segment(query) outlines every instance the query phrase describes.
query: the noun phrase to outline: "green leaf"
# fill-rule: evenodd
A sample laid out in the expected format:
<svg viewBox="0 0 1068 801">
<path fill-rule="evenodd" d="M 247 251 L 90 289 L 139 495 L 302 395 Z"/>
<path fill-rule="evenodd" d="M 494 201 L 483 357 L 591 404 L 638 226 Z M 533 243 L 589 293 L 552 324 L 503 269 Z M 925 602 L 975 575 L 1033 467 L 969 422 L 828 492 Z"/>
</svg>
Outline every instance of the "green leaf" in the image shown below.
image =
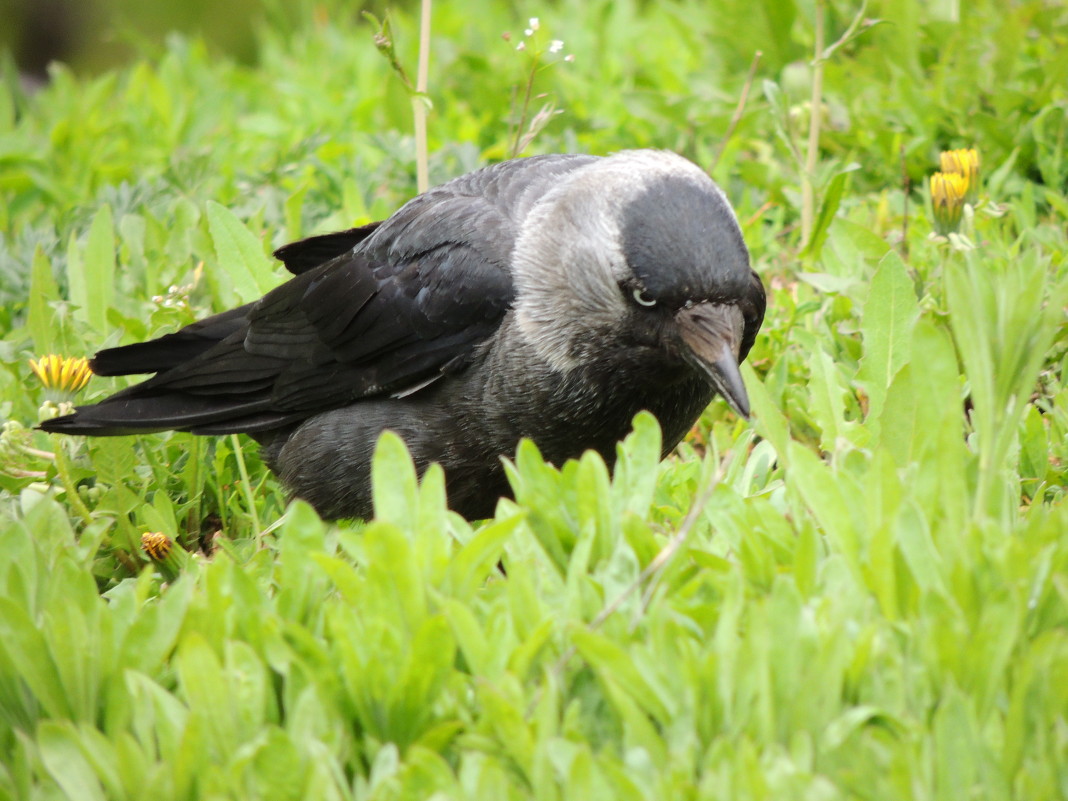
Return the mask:
<svg viewBox="0 0 1068 801">
<path fill-rule="evenodd" d="M 53 309 L 51 305 L 59 300 L 59 290 L 52 272 L 52 266 L 39 244 L 34 251 L 31 272 L 30 294 L 28 299 L 27 328 L 33 341 L 33 348 L 39 356 L 57 352 L 57 326 Z"/>
<path fill-rule="evenodd" d="M 826 189 L 809 241 L 801 254 L 803 258 L 818 258 L 826 240 L 828 231 L 840 206 L 849 172 L 859 169 L 859 165 L 852 165 L 837 173 L 832 179 Z"/>
<path fill-rule="evenodd" d="M 84 251 L 75 256 L 77 244 L 73 237 L 68 252 L 68 281 L 71 300 L 78 308 L 74 313 L 77 318 L 85 321 L 101 335 L 107 331 L 107 314 L 113 303 L 115 274 L 115 242 L 112 215 L 109 205 L 104 205 L 93 219 Z"/>
<path fill-rule="evenodd" d="M 812 354 L 810 362 L 811 369 L 809 385 L 809 409 L 815 422 L 821 429 L 820 445 L 823 450 L 832 453 L 837 450 L 839 437 L 844 433 L 844 390 L 840 383 L 838 370 L 830 355 L 820 348 Z"/>
<path fill-rule="evenodd" d="M 763 381 L 754 371 L 747 361 L 741 365 L 742 372 L 754 419 L 754 424 L 759 434 L 771 443 L 781 464 L 786 465 L 788 456 L 788 446 L 790 441 L 789 424 L 782 411 L 778 408 Z"/>
<path fill-rule="evenodd" d="M 187 701 L 190 711 L 203 721 L 205 740 L 200 747 L 209 750 L 216 759 L 223 758 L 237 745 L 237 708 L 230 684 L 216 655 L 202 634 L 198 632 L 192 632 L 184 637 L 179 645 L 175 663 L 182 695 Z"/>
<path fill-rule="evenodd" d="M 885 403 L 887 392 L 895 376 L 909 358 L 911 330 L 918 316 L 918 308 L 914 287 L 904 264 L 896 252 L 890 251 L 881 261 L 873 278 L 863 313 L 861 328 L 864 351 L 858 376 L 865 384 L 869 399 L 869 419 L 878 420 Z"/>
<path fill-rule="evenodd" d="M 226 271 L 241 303 L 248 303 L 258 299 L 277 285 L 278 281 L 271 263 L 264 253 L 260 240 L 229 210 L 217 203 L 208 200 L 207 215 L 209 228 L 220 268 Z"/>
<path fill-rule="evenodd" d="M 474 596 L 494 569 L 509 538 L 511 537 L 522 517 L 518 515 L 513 515 L 502 520 L 496 520 L 478 530 L 474 537 L 461 548 L 450 561 L 448 571 L 449 586 L 455 598 L 466 600 Z"/>
<path fill-rule="evenodd" d="M 671 719 L 673 713 L 669 693 L 648 670 L 641 670 L 639 664 L 641 657 L 633 655 L 622 648 L 620 644 L 603 635 L 583 628 L 572 631 L 572 640 L 581 655 L 599 675 L 615 684 L 630 696 L 631 700 L 660 723 Z"/>
<path fill-rule="evenodd" d="M 106 797 L 101 784 L 79 745 L 77 732 L 69 722 L 44 721 L 37 730 L 37 738 L 42 761 L 49 773 L 59 786 L 69 801 L 105 801 Z"/>
<path fill-rule="evenodd" d="M 659 425 L 655 417 L 647 412 L 641 412 L 633 419 L 633 430 L 617 447 L 617 462 L 613 472 L 612 483 L 615 494 L 621 505 L 620 512 L 627 511 L 640 516 L 646 515 L 653 501 L 661 456 L 662 438 Z"/>
<path fill-rule="evenodd" d="M 406 531 L 412 531 L 416 525 L 419 496 L 415 466 L 404 442 L 396 433 L 387 430 L 382 433 L 376 446 L 372 463 L 372 482 L 375 519 L 393 524 Z"/>
<path fill-rule="evenodd" d="M 27 611 L 6 598 L 0 598 L 0 650 L 6 652 L 9 661 L 15 668 L 45 713 L 50 716 L 60 718 L 72 718 L 73 712 L 57 666 L 46 638 L 37 625 L 29 619 Z"/>
<path fill-rule="evenodd" d="M 844 482 L 836 481 L 843 473 L 835 473 L 812 452 L 798 443 L 791 443 L 789 456 L 794 487 L 798 489 L 807 507 L 813 515 L 835 550 L 845 556 L 852 567 L 857 568 L 861 547 L 860 538 L 847 495 L 848 489 Z"/>
</svg>

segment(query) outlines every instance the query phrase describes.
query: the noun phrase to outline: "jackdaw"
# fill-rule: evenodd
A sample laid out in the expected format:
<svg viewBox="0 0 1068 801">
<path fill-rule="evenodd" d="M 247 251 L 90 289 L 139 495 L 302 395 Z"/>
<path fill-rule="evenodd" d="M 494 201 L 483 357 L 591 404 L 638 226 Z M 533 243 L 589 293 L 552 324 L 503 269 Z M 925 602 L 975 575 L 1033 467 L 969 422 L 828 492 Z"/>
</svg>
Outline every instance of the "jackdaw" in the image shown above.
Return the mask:
<svg viewBox="0 0 1068 801">
<path fill-rule="evenodd" d="M 739 370 L 764 319 L 765 290 L 751 266 L 737 220 L 722 190 L 696 165 L 673 153 L 637 149 L 608 156 L 548 155 L 506 161 L 457 178 L 411 200 L 385 221 L 288 244 L 274 254 L 296 276 L 255 302 L 208 318 L 150 342 L 103 350 L 90 363 L 96 375 L 156 374 L 152 378 L 41 426 L 47 431 L 104 436 L 173 430 L 209 435 L 246 432 L 261 444 L 265 460 L 295 497 L 309 501 L 325 519 L 371 516 L 370 461 L 379 435 L 388 428 L 404 439 L 420 472 L 433 462 L 443 465 L 450 508 L 471 519 L 492 516 L 497 499 L 509 492 L 502 461 L 524 436 L 534 441 L 547 460 L 558 465 L 592 448 L 610 464 L 637 411 L 650 410 L 661 423 L 665 455 L 676 446 L 717 392 L 739 415 L 748 416 L 748 401 Z"/>
</svg>

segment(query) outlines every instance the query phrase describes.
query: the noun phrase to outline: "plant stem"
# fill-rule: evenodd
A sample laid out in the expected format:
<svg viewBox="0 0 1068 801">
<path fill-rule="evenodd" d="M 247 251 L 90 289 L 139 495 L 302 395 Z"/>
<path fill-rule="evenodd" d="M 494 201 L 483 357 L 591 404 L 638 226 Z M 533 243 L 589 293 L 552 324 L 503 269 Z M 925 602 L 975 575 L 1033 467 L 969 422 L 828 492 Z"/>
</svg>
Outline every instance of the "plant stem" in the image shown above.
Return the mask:
<svg viewBox="0 0 1068 801">
<path fill-rule="evenodd" d="M 191 465 L 191 475 L 188 486 L 192 497 L 189 509 L 186 518 L 186 535 L 196 534 L 199 538 L 199 530 L 201 522 L 201 513 L 203 497 L 202 486 L 202 463 L 204 446 L 202 438 L 194 436 L 190 452 Z"/>
<path fill-rule="evenodd" d="M 741 92 L 738 103 L 733 113 L 726 131 L 721 141 L 711 164 L 707 170 L 710 174 L 714 171 L 722 156 L 726 146 L 733 134 L 744 112 L 750 91 L 759 62 L 762 57 L 762 51 L 757 50 L 751 63 L 749 71 Z"/>
<path fill-rule="evenodd" d="M 907 259 L 909 250 L 908 247 L 908 232 L 909 196 L 911 188 L 910 178 L 908 172 L 904 145 L 899 146 L 899 154 L 902 178 L 903 204 L 902 220 L 901 245 L 902 257 Z"/>
<path fill-rule="evenodd" d="M 70 463 L 59 439 L 59 435 L 52 434 L 56 471 L 66 492 L 69 504 L 83 521 L 87 525 L 92 521 L 91 514 L 79 495 L 70 472 Z"/>
<path fill-rule="evenodd" d="M 815 11 L 815 56 L 813 63 L 809 128 L 805 164 L 801 175 L 802 191 L 801 225 L 802 231 L 802 249 L 809 245 L 815 221 L 815 195 L 813 182 L 817 164 L 822 111 L 822 84 L 824 59 L 825 17 L 825 0 L 817 0 Z"/>
<path fill-rule="evenodd" d="M 261 526 L 253 495 L 240 441 L 236 434 L 230 434 L 231 441 L 241 478 L 243 492 L 253 523 L 257 539 L 261 537 Z"/>
<path fill-rule="evenodd" d="M 421 7 L 419 55 L 417 72 L 416 93 L 412 97 L 416 153 L 417 189 L 419 193 L 425 192 L 429 187 L 426 95 L 428 88 L 431 17 L 432 0 L 421 0 Z"/>
<path fill-rule="evenodd" d="M 538 62 L 538 57 L 536 53 L 534 59 L 529 75 L 525 90 L 520 119 L 516 127 L 515 138 L 513 143 L 511 156 L 514 158 L 520 156 L 520 141 L 525 127 L 532 94 L 533 86 L 537 70 Z"/>
</svg>

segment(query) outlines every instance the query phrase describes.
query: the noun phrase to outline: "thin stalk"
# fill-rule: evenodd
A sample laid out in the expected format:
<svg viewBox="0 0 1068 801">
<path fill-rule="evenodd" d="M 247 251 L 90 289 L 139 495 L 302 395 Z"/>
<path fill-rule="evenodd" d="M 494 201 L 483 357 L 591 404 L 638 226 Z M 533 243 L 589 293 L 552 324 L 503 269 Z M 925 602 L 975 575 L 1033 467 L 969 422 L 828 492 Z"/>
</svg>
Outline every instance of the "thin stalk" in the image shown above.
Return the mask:
<svg viewBox="0 0 1068 801">
<path fill-rule="evenodd" d="M 901 233 L 902 239 L 901 244 L 902 256 L 907 259 L 909 250 L 908 242 L 909 202 L 909 196 L 911 188 L 910 178 L 908 172 L 904 145 L 899 146 L 899 154 L 902 178 L 903 200 L 902 229 Z"/>
<path fill-rule="evenodd" d="M 516 127 L 515 136 L 512 148 L 512 157 L 514 158 L 520 155 L 520 143 L 523 132 L 526 125 L 527 116 L 532 96 L 533 87 L 538 65 L 538 58 L 536 54 L 531 68 L 525 90 L 520 119 Z"/>
<path fill-rule="evenodd" d="M 58 439 L 59 435 L 52 434 L 56 471 L 66 492 L 69 504 L 87 526 L 92 520 L 90 512 L 79 495 L 70 472 L 70 463 L 62 444 Z"/>
<path fill-rule="evenodd" d="M 191 475 L 188 487 L 192 501 L 186 516 L 186 533 L 191 535 L 195 532 L 199 537 L 199 531 L 201 520 L 202 498 L 203 494 L 201 490 L 202 480 L 202 463 L 204 446 L 202 437 L 193 437 L 190 456 L 191 461 Z"/>
<path fill-rule="evenodd" d="M 817 0 L 815 14 L 815 57 L 813 61 L 813 71 L 810 103 L 811 107 L 805 165 L 801 176 L 802 190 L 801 225 L 802 231 L 802 248 L 807 247 L 810 241 L 816 216 L 815 203 L 814 178 L 817 165 L 822 113 L 822 83 L 823 77 L 825 26 L 825 0 Z"/>
<path fill-rule="evenodd" d="M 417 74 L 416 93 L 412 97 L 416 154 L 417 182 L 418 193 L 426 192 L 429 187 L 426 96 L 428 89 L 431 19 L 432 0 L 422 0 L 421 8 L 419 55 Z"/>
<path fill-rule="evenodd" d="M 49 461 L 54 461 L 56 457 L 55 457 L 54 453 L 35 448 L 25 445 L 16 445 L 17 449 L 22 453 L 28 456 Z"/>
<path fill-rule="evenodd" d="M 262 535 L 261 526 L 253 495 L 240 441 L 236 434 L 230 434 L 231 442 L 237 462 L 241 480 L 243 493 L 252 519 L 257 539 Z"/>
<path fill-rule="evenodd" d="M 721 141 L 708 171 L 709 173 L 713 173 L 721 158 L 727 144 L 731 138 L 744 112 L 750 91 L 759 62 L 762 57 L 762 51 L 757 50 L 751 63 L 749 71 L 741 92 L 738 103 L 733 113 L 727 129 Z"/>
</svg>

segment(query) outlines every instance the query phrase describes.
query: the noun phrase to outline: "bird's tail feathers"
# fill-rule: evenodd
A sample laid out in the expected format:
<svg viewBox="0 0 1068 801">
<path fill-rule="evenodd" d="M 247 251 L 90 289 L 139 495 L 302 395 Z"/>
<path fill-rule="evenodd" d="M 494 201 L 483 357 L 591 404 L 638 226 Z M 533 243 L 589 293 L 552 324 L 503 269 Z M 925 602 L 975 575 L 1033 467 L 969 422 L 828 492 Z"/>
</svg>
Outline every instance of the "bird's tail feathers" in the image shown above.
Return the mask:
<svg viewBox="0 0 1068 801">
<path fill-rule="evenodd" d="M 39 428 L 49 432 L 75 435 L 114 436 L 151 433 L 170 430 L 212 435 L 273 430 L 293 422 L 296 416 L 269 410 L 269 401 L 259 398 L 243 402 L 230 398 L 222 402 L 217 398 L 179 393 L 168 393 L 159 395 L 135 396 L 120 394 L 95 405 L 79 407 L 74 413 L 42 422 Z"/>
<path fill-rule="evenodd" d="M 147 342 L 143 342 L 102 350 L 90 360 L 90 367 L 97 376 L 112 376 L 162 372 L 195 359 L 223 340 L 242 331 L 247 325 L 247 317 L 251 303 L 191 324 L 178 331 Z"/>
</svg>

